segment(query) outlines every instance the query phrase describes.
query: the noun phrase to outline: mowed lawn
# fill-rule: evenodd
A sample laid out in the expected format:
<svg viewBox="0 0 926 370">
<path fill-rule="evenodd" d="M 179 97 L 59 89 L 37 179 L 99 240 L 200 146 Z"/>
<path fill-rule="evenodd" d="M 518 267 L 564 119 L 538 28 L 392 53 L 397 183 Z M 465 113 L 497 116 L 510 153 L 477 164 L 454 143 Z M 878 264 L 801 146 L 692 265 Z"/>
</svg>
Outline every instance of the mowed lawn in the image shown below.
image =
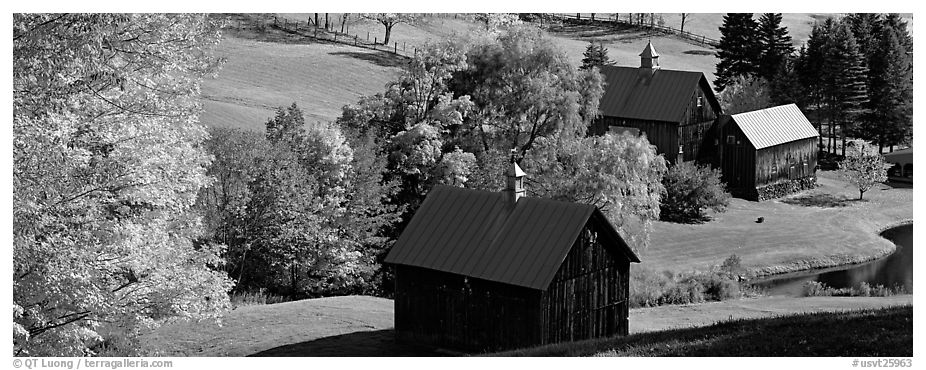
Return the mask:
<svg viewBox="0 0 926 370">
<path fill-rule="evenodd" d="M 425 348 L 399 344 L 394 341 L 393 300 L 364 296 L 347 296 L 303 300 L 294 302 L 239 307 L 226 315 L 221 326 L 210 322 L 177 323 L 164 326 L 141 337 L 143 346 L 161 356 L 421 356 L 447 355 Z M 810 297 L 806 298 L 764 297 L 700 304 L 630 309 L 630 334 L 656 333 L 668 330 L 702 328 L 718 323 L 734 320 L 772 318 L 805 313 L 837 312 L 878 309 L 912 304 L 912 294 L 888 297 Z M 587 342 L 584 347 L 582 354 L 589 354 Z"/>
<path fill-rule="evenodd" d="M 888 254 L 894 250 L 893 244 L 879 236 L 880 231 L 913 219 L 913 188 L 894 188 L 880 183 L 865 194 L 864 200 L 857 201 L 858 192 L 833 171 L 819 171 L 818 177 L 819 188 L 780 199 L 762 202 L 753 202 L 734 198 L 726 212 L 712 214 L 713 219 L 702 224 L 655 223 L 649 246 L 642 254 L 643 266 L 657 271 L 668 270 L 679 271 L 702 270 L 721 264 L 723 260 L 733 254 L 739 256 L 745 266 L 752 268 L 761 275 L 865 261 Z M 758 217 L 764 217 L 764 222 L 756 223 Z"/>
<path fill-rule="evenodd" d="M 354 103 L 362 96 L 384 92 L 386 83 L 395 79 L 399 72 L 402 60 L 388 53 L 329 43 L 292 43 L 266 42 L 226 36 L 217 47 L 216 52 L 218 56 L 226 58 L 226 62 L 215 77 L 203 82 L 201 99 L 205 111 L 200 120 L 208 126 L 262 129 L 265 122 L 273 116 L 277 107 L 291 105 L 294 101 L 304 111 L 307 121 L 327 121 L 337 119 L 344 105 Z"/>
</svg>

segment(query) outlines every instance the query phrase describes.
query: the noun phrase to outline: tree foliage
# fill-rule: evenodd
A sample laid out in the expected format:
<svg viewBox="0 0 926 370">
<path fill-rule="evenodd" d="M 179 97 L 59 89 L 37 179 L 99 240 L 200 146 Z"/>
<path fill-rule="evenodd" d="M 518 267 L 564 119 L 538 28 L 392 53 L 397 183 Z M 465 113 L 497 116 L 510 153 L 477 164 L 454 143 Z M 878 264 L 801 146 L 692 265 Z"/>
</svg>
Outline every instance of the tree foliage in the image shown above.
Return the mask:
<svg viewBox="0 0 926 370">
<path fill-rule="evenodd" d="M 661 204 L 660 215 L 663 220 L 678 222 L 691 222 L 701 220 L 705 217 L 704 210 L 711 209 L 718 212 L 724 211 L 729 202 L 730 196 L 721 180 L 721 173 L 719 169 L 712 169 L 707 166 L 700 166 L 692 162 L 681 162 L 670 167 L 662 181 L 666 194 Z"/>
<path fill-rule="evenodd" d="M 848 145 L 849 149 L 844 160 L 839 162 L 838 167 L 845 179 L 858 188 L 859 192 L 859 200 L 863 199 L 864 193 L 869 190 L 876 184 L 887 180 L 887 171 L 892 165 L 885 160 L 883 156 L 878 153 L 875 148 L 868 143 L 862 140 L 854 140 Z"/>
<path fill-rule="evenodd" d="M 763 79 L 754 77 L 738 76 L 731 80 L 728 86 L 718 95 L 718 99 L 722 107 L 725 114 L 734 114 L 752 111 L 767 108 L 773 106 L 768 85 Z"/>
<path fill-rule="evenodd" d="M 197 242 L 204 226 L 193 208 L 198 190 L 211 182 L 205 170 L 211 160 L 201 145 L 208 135 L 197 121 L 199 82 L 220 63 L 208 51 L 219 40 L 218 25 L 205 15 L 51 14 L 16 14 L 13 23 L 13 354 L 33 356 L 74 356 L 100 354 L 134 354 L 138 332 L 172 318 L 215 318 L 228 307 L 229 279 L 220 270 L 222 246 Z"/>
<path fill-rule="evenodd" d="M 652 222 L 659 219 L 659 205 L 665 192 L 660 181 L 666 170 L 666 162 L 644 136 L 606 134 L 602 136 L 562 138 L 543 138 L 538 141 L 538 146 L 521 161 L 528 175 L 527 195 L 594 205 L 602 211 L 636 252 L 642 252 L 648 244 L 647 238 Z"/>
<path fill-rule="evenodd" d="M 264 288 L 278 294 L 287 294 L 294 298 L 356 292 L 374 292 L 376 288 L 373 278 L 378 272 L 378 260 L 389 239 L 382 234 L 397 220 L 397 208 L 386 203 L 396 190 L 396 183 L 384 181 L 385 163 L 372 135 L 345 135 L 339 125 L 320 123 L 306 124 L 301 110 L 294 104 L 278 110 L 276 116 L 267 122 L 265 136 L 238 130 L 214 129 L 216 140 L 210 141 L 209 148 L 216 157 L 216 163 L 211 170 L 218 177 L 218 183 L 201 193 L 200 199 L 204 214 L 223 216 L 214 218 L 214 238 L 228 245 L 226 272 L 236 279 L 238 290 Z"/>
<path fill-rule="evenodd" d="M 470 42 L 449 41 L 420 48 L 405 72 L 381 94 L 362 98 L 358 103 L 345 107 L 338 121 L 345 128 L 375 134 L 388 156 L 388 177 L 400 183 L 398 193 L 390 202 L 408 211 L 402 221 L 407 221 L 434 184 L 446 184 L 493 191 L 501 190 L 511 148 L 515 149 L 536 188 L 528 194 L 566 200 L 581 201 L 603 207 L 614 222 L 626 232 L 625 237 L 641 249 L 645 244 L 649 223 L 658 218 L 658 206 L 662 188 L 659 180 L 665 169 L 664 161 L 644 139 L 627 137 L 585 138 L 587 129 L 597 114 L 597 105 L 603 92 L 602 76 L 593 70 L 578 70 L 568 62 L 567 55 L 537 29 L 529 26 L 512 26 L 488 38 Z M 588 181 L 575 181 L 577 175 Z"/>
<path fill-rule="evenodd" d="M 590 42 L 583 54 L 582 64 L 579 68 L 582 70 L 587 70 L 596 67 L 615 64 L 610 60 L 607 54 L 608 50 L 602 43 L 596 45 L 594 42 Z"/>
<path fill-rule="evenodd" d="M 718 90 L 722 91 L 736 76 L 752 75 L 758 72 L 760 53 L 757 31 L 757 24 L 753 17 L 752 13 L 727 13 L 723 19 L 723 23 L 720 28 L 721 34 L 717 55 L 719 61 L 716 67 L 716 78 L 714 83 Z"/>
<path fill-rule="evenodd" d="M 758 59 L 757 75 L 770 81 L 773 80 L 782 68 L 788 57 L 794 52 L 794 48 L 791 42 L 791 38 L 786 27 L 781 26 L 782 17 L 782 13 L 764 13 L 759 19 L 757 26 L 757 32 L 756 36 L 760 49 Z"/>
</svg>

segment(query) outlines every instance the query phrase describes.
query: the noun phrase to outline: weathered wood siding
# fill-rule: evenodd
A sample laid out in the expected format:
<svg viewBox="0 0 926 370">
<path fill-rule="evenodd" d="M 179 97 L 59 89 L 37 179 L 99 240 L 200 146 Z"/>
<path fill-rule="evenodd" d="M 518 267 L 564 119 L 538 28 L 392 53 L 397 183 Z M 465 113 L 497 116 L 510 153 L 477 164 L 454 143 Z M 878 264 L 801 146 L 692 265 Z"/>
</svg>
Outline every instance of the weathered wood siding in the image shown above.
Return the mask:
<svg viewBox="0 0 926 370">
<path fill-rule="evenodd" d="M 728 115 L 720 120 L 718 132 L 719 149 L 717 150 L 718 158 L 715 162 L 720 164 L 722 175 L 722 180 L 727 186 L 728 190 L 734 195 L 752 199 L 755 195 L 755 183 L 756 169 L 755 165 L 756 151 L 744 134 Z"/>
<path fill-rule="evenodd" d="M 778 145 L 758 150 L 756 156 L 754 186 L 758 187 L 783 181 L 794 180 L 814 175 L 817 163 L 817 155 L 816 138 L 808 138 Z"/>
<path fill-rule="evenodd" d="M 701 152 L 704 145 L 713 145 L 713 139 L 710 134 L 710 129 L 718 115 L 716 108 L 712 104 L 713 99 L 709 99 L 707 95 L 713 93 L 702 86 L 693 92 L 688 106 L 684 114 L 680 117 L 678 122 L 671 122 L 635 119 L 609 116 L 603 116 L 597 119 L 590 130 L 592 134 L 601 135 L 607 132 L 611 126 L 635 128 L 646 134 L 650 143 L 656 146 L 658 154 L 663 154 L 670 163 L 674 163 L 678 160 L 687 161 L 699 159 L 704 160 L 709 160 L 710 152 L 704 156 Z"/>
<path fill-rule="evenodd" d="M 628 333 L 629 260 L 624 255 L 618 255 L 615 248 L 608 248 L 604 245 L 616 245 L 617 241 L 608 240 L 606 234 L 596 232 L 596 223 L 601 221 L 592 219 L 581 232 L 542 298 L 542 312 L 544 333 L 542 342 L 550 343 L 579 340 Z"/>
<path fill-rule="evenodd" d="M 479 352 L 522 347 L 539 344 L 541 340 L 539 307 L 540 308 L 541 291 L 438 271 L 397 264 L 395 287 L 395 328 L 397 340 Z"/>
<path fill-rule="evenodd" d="M 678 128 L 678 144 L 683 153 L 681 157 L 682 161 L 700 160 L 705 157 L 702 152 L 704 147 L 708 145 L 713 145 L 713 139 L 710 134 L 710 128 L 717 117 L 717 113 L 706 95 L 711 92 L 705 92 L 702 88 L 694 92 L 683 119 Z"/>
</svg>

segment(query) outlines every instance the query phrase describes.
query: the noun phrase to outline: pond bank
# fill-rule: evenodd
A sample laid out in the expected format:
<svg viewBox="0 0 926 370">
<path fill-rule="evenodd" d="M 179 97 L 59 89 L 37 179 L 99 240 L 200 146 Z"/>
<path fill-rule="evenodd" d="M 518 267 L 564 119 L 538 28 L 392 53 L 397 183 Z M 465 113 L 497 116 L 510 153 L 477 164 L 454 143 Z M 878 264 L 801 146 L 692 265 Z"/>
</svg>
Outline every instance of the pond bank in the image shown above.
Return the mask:
<svg viewBox="0 0 926 370">
<path fill-rule="evenodd" d="M 711 214 L 712 220 L 702 224 L 679 224 L 664 222 L 654 222 L 649 247 L 641 253 L 642 267 L 657 271 L 669 270 L 677 272 L 705 271 L 719 265 L 733 254 L 737 255 L 746 269 L 758 276 L 765 277 L 778 274 L 866 262 L 889 255 L 896 249 L 895 244 L 879 236 L 884 230 L 911 223 L 913 218 L 912 189 L 880 184 L 865 194 L 865 200 L 857 200 L 857 191 L 832 171 L 820 171 L 818 175 L 818 188 L 802 192 L 785 198 L 763 202 L 753 202 L 734 198 L 725 212 Z M 764 223 L 756 223 L 758 217 L 764 217 Z"/>
</svg>

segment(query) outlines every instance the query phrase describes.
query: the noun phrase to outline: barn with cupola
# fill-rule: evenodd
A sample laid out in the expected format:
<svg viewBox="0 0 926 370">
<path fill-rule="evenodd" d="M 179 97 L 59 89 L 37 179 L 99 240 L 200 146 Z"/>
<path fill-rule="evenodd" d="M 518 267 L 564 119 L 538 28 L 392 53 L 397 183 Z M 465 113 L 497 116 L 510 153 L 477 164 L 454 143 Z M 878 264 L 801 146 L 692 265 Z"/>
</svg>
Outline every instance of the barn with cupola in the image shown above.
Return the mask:
<svg viewBox="0 0 926 370">
<path fill-rule="evenodd" d="M 600 66 L 599 71 L 604 75 L 605 91 L 599 103 L 600 117 L 594 122 L 590 132 L 600 135 L 609 132 L 629 132 L 643 134 L 669 162 L 699 160 L 713 155 L 713 141 L 708 137 L 708 133 L 716 118 L 723 112 L 706 77 L 700 72 L 672 70 L 660 68 L 659 55 L 651 43 L 647 44 L 641 55 L 640 67 L 612 66 Z"/>
<path fill-rule="evenodd" d="M 431 190 L 385 259 L 395 270 L 395 332 L 398 341 L 471 351 L 493 351 L 551 343 L 628 334 L 629 264 L 640 260 L 602 213 L 594 206 L 525 196 L 524 174 L 513 160 L 507 173 L 507 188 L 499 193 L 438 185 Z"/>
</svg>

